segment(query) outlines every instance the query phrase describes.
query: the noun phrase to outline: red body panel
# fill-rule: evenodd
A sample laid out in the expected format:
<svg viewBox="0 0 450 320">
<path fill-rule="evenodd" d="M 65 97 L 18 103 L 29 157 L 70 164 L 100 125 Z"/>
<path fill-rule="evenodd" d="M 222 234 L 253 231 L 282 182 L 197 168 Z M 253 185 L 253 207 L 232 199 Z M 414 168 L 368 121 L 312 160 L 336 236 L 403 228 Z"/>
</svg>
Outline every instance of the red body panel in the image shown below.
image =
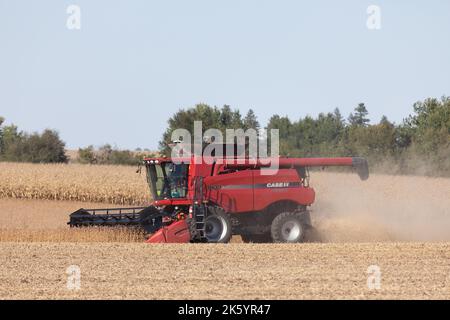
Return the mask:
<svg viewBox="0 0 450 320">
<path fill-rule="evenodd" d="M 228 212 L 244 212 L 253 211 L 254 205 L 254 193 L 253 170 L 245 170 L 206 178 L 205 183 L 207 190 L 207 199 L 221 206 Z"/>
<path fill-rule="evenodd" d="M 303 186 L 303 179 L 300 177 L 295 169 L 280 169 L 276 175 L 262 175 L 259 170 L 254 171 L 254 183 L 255 187 L 254 198 L 254 211 L 260 211 L 269 206 L 269 205 L 278 201 L 292 201 L 302 205 L 310 205 L 314 202 L 315 196 L 314 189 Z"/>
<path fill-rule="evenodd" d="M 160 229 L 149 238 L 146 242 L 149 243 L 186 243 L 190 241 L 190 234 L 189 227 L 185 220 L 180 220 L 175 222 L 174 222 L 168 226 L 166 226 Z"/>
<path fill-rule="evenodd" d="M 313 188 L 303 187 L 303 181 L 295 169 L 280 169 L 276 175 L 262 175 L 259 170 L 245 170 L 209 177 L 205 179 L 205 184 L 207 188 L 207 199 L 224 208 L 227 212 L 234 213 L 257 211 L 263 210 L 271 204 L 280 201 L 292 201 L 301 205 L 310 205 L 314 202 L 315 194 Z"/>
</svg>

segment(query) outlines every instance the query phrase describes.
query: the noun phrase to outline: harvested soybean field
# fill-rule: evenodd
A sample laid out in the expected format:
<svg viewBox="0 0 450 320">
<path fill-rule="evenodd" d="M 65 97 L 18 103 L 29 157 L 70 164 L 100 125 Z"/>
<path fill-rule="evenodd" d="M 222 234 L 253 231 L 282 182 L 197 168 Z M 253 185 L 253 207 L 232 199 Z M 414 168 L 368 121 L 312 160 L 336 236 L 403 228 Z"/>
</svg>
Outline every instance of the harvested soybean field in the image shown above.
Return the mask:
<svg viewBox="0 0 450 320">
<path fill-rule="evenodd" d="M 450 299 L 450 246 L 446 244 L 392 243 L 354 244 L 299 244 L 291 245 L 269 244 L 236 244 L 219 245 L 215 244 L 151 245 L 136 243 L 127 244 L 119 243 L 7 243 L 0 243 L 1 256 L 0 271 L 2 278 L 0 292 L 1 298 L 34 299 L 182 299 L 383 299 L 429 298 Z M 368 290 L 366 269 L 371 265 L 378 265 L 381 270 L 381 284 L 379 290 Z M 72 265 L 80 266 L 80 290 L 67 290 L 67 268 Z"/>
<path fill-rule="evenodd" d="M 356 175 L 330 172 L 312 172 L 310 184 L 316 189 L 316 203 L 311 207 L 313 222 L 322 237 L 322 243 L 284 244 L 243 244 L 237 236 L 227 245 L 209 244 L 152 245 L 143 243 L 144 235 L 135 230 L 98 228 L 80 230 L 67 228 L 68 214 L 81 207 L 92 208 L 141 204 L 148 200 L 148 191 L 140 175 L 136 175 L 135 168 L 115 166 L 99 166 L 98 176 L 95 166 L 79 166 L 13 165 L 16 178 L 0 184 L 0 251 L 0 298 L 7 299 L 296 299 L 450 299 L 450 179 L 406 176 L 372 175 L 367 181 L 361 182 Z M 67 269 L 78 265 L 81 277 L 79 290 L 69 290 Z M 368 282 L 374 267 L 379 269 L 379 287 L 373 289 Z M 83 186 L 83 191 L 71 196 L 67 189 Z M 9 176 L 7 171 L 2 170 L 2 179 Z M 71 173 L 70 179 L 63 178 L 67 172 Z M 2 169 L 8 169 L 10 164 L 2 164 Z"/>
</svg>

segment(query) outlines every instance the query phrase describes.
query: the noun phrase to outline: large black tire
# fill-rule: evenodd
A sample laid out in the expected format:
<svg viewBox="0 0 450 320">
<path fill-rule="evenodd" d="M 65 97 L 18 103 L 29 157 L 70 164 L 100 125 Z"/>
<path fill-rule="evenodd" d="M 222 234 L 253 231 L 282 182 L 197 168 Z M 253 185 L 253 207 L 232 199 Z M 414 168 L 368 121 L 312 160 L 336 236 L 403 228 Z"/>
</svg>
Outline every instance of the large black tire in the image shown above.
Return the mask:
<svg viewBox="0 0 450 320">
<path fill-rule="evenodd" d="M 243 234 L 242 233 L 241 238 L 244 243 L 271 243 L 272 241 L 271 235 L 269 234 Z"/>
<path fill-rule="evenodd" d="M 215 207 L 209 207 L 207 216 L 205 220 L 205 234 L 208 242 L 213 243 L 228 243 L 232 236 L 232 226 L 231 221 L 229 215 L 224 212 L 221 208 Z"/>
<path fill-rule="evenodd" d="M 308 226 L 306 222 L 305 223 L 304 213 L 294 212 L 282 212 L 275 217 L 271 225 L 271 235 L 274 243 L 294 243 L 303 242 L 305 236 L 305 232 Z"/>
</svg>

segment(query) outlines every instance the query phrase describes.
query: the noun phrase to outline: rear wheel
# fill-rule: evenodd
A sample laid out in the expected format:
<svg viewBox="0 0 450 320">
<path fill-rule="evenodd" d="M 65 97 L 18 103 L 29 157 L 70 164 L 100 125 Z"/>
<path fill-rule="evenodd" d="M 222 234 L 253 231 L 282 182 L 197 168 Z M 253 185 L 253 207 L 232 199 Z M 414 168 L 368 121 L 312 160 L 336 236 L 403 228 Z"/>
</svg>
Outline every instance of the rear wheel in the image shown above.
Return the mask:
<svg viewBox="0 0 450 320">
<path fill-rule="evenodd" d="M 227 243 L 230 241 L 232 234 L 232 229 L 231 222 L 229 217 L 222 209 L 218 208 L 208 208 L 208 214 L 205 220 L 205 235 L 208 241 L 214 243 Z"/>
<path fill-rule="evenodd" d="M 303 213 L 293 212 L 283 212 L 276 216 L 272 223 L 271 228 L 271 233 L 273 242 L 284 243 L 295 243 L 302 242 L 304 238 L 307 226 L 305 222 L 303 217 Z"/>
</svg>

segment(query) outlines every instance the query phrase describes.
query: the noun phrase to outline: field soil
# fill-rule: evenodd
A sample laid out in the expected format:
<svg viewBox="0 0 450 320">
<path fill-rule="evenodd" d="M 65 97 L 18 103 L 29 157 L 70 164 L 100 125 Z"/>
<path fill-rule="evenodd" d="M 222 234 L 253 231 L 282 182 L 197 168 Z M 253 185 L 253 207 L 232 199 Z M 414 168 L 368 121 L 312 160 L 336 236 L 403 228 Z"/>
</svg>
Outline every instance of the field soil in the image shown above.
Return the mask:
<svg viewBox="0 0 450 320">
<path fill-rule="evenodd" d="M 450 299 L 450 244 L 395 243 L 347 244 L 231 244 L 226 245 L 208 244 L 152 245 L 137 243 L 94 243 L 84 244 L 62 243 L 0 243 L 0 271 L 1 277 L 0 298 L 7 299 L 79 299 L 239 299 L 409 299 Z M 380 269 L 381 280 L 379 289 L 369 289 L 367 272 L 370 265 L 377 265 Z M 66 283 L 73 284 L 66 271 L 70 265 L 80 266 L 80 290 L 69 290 Z"/>
<path fill-rule="evenodd" d="M 69 214 L 81 208 L 89 209 L 109 207 L 109 206 L 118 207 L 122 207 L 119 205 L 107 205 L 100 203 L 96 203 L 73 201 L 30 200 L 26 199 L 21 200 L 15 199 L 0 199 L 0 223 L 1 229 L 19 229 L 36 230 L 67 229 L 67 223 L 69 219 Z"/>
</svg>

